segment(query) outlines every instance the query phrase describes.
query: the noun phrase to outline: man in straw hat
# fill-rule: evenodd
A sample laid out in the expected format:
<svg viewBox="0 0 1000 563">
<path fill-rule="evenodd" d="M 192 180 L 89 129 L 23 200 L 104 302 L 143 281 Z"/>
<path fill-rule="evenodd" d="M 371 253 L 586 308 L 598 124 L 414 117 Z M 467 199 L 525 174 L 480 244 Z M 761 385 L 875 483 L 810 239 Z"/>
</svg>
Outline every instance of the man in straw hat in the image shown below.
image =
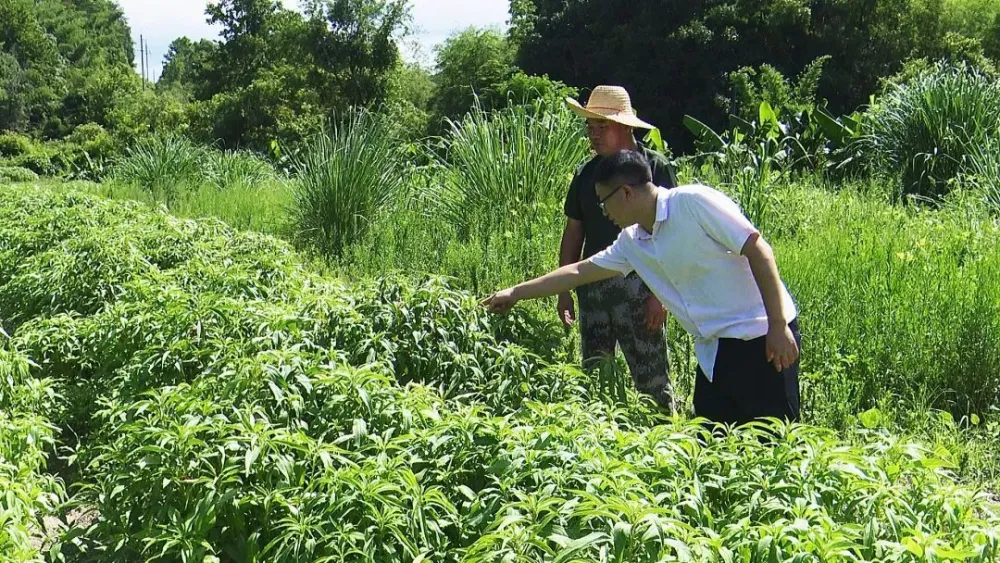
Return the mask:
<svg viewBox="0 0 1000 563">
<path fill-rule="evenodd" d="M 621 346 L 636 388 L 653 398 L 659 406 L 673 411 L 673 394 L 668 372 L 667 350 L 664 330 L 665 312 L 660 302 L 638 275 L 600 280 L 576 289 L 579 304 L 582 353 L 585 368 L 593 368 L 601 357 L 614 354 L 616 343 Z M 596 155 L 576 172 L 565 200 L 564 211 L 567 218 L 560 249 L 560 266 L 572 264 L 601 252 L 614 242 L 621 230 L 601 212 L 595 192 L 595 174 L 600 161 L 622 150 L 637 150 L 649 161 L 655 185 L 671 188 L 677 184 L 672 168 L 663 156 L 638 145 L 633 134 L 633 128 L 650 129 L 654 127 L 638 118 L 632 107 L 629 94 L 623 87 L 602 85 L 593 90 L 585 107 L 569 97 L 566 102 L 576 114 L 586 119 L 588 138 Z M 561 321 L 568 327 L 575 321 L 573 298 L 568 290 L 558 295 L 558 310 Z"/>
<path fill-rule="evenodd" d="M 768 416 L 797 422 L 800 402 L 798 373 L 800 341 L 795 304 L 780 277 L 772 249 L 734 201 L 718 190 L 703 185 L 687 185 L 668 190 L 653 184 L 647 161 L 639 152 L 625 150 L 604 158 L 595 172 L 596 192 L 601 210 L 625 230 L 612 245 L 588 259 L 564 266 L 550 273 L 491 295 L 482 302 L 492 312 L 505 312 L 520 300 L 551 296 L 585 285 L 635 272 L 644 279 L 685 330 L 694 336 L 698 365 L 694 395 L 695 415 L 726 424 L 742 424 Z"/>
</svg>

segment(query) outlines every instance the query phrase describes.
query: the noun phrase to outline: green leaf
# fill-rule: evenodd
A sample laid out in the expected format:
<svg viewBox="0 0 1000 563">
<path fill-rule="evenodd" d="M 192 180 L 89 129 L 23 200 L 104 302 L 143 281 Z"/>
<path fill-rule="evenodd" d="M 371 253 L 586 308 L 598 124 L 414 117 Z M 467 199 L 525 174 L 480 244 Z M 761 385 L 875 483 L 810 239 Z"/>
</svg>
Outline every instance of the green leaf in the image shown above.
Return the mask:
<svg viewBox="0 0 1000 563">
<path fill-rule="evenodd" d="M 911 536 L 903 539 L 901 544 L 905 549 L 919 558 L 923 558 L 924 554 L 924 550 L 922 546 Z"/>
<path fill-rule="evenodd" d="M 927 551 L 935 553 L 934 554 L 941 558 L 948 560 L 964 560 L 977 557 L 980 554 L 975 550 L 970 548 L 964 549 L 957 549 L 947 545 L 942 546 L 935 546 Z"/>
<path fill-rule="evenodd" d="M 852 133 L 849 129 L 838 121 L 822 107 L 817 107 L 814 116 L 822 131 L 833 144 L 838 148 L 844 146 L 848 138 Z"/>
<path fill-rule="evenodd" d="M 758 115 L 759 117 L 759 122 L 762 127 L 767 126 L 765 127 L 777 129 L 779 127 L 777 115 L 768 101 L 762 101 L 759 107 Z"/>
<path fill-rule="evenodd" d="M 946 426 L 951 427 L 955 425 L 954 417 L 950 412 L 946 411 L 939 411 L 938 415 L 940 422 Z"/>
<path fill-rule="evenodd" d="M 606 534 L 599 532 L 594 532 L 581 538 L 570 541 L 557 555 L 552 563 L 565 563 L 579 551 L 607 538 Z"/>
<path fill-rule="evenodd" d="M 882 418 L 882 414 L 876 407 L 863 412 L 859 416 L 859 420 L 865 428 L 872 429 L 876 428 L 881 424 Z"/>
<path fill-rule="evenodd" d="M 655 127 L 650 129 L 643 139 L 651 147 L 658 152 L 666 154 L 666 147 L 661 135 L 660 130 Z"/>
<path fill-rule="evenodd" d="M 244 461 L 245 467 L 245 473 L 249 474 L 250 468 L 257 459 L 261 452 L 260 447 L 255 445 L 247 450 Z"/>
<path fill-rule="evenodd" d="M 472 490 L 472 489 L 465 485 L 461 485 L 456 488 L 462 495 L 470 501 L 476 501 L 477 495 Z"/>
<path fill-rule="evenodd" d="M 690 130 L 701 143 L 705 144 L 705 150 L 712 151 L 722 150 L 725 145 L 724 139 L 709 127 L 700 121 L 689 115 L 685 115 L 683 119 L 683 123 L 688 130 Z"/>
<path fill-rule="evenodd" d="M 492 474 L 499 475 L 505 472 L 511 465 L 510 461 L 503 458 L 498 458 L 490 465 L 487 471 Z"/>
</svg>

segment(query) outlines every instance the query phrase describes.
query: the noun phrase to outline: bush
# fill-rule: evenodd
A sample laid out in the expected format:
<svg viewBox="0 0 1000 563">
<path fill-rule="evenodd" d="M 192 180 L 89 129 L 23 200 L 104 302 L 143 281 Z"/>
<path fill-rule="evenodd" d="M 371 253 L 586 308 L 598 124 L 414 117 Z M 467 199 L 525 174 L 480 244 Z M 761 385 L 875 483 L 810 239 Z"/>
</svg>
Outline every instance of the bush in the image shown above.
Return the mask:
<svg viewBox="0 0 1000 563">
<path fill-rule="evenodd" d="M 559 81 L 550 79 L 547 75 L 541 76 L 528 75 L 519 71 L 507 78 L 488 87 L 480 97 L 480 101 L 485 109 L 489 110 L 518 105 L 531 105 L 537 101 L 553 109 L 564 105 L 566 97 L 576 98 L 580 95 L 577 89 L 566 85 Z"/>
<path fill-rule="evenodd" d="M 446 171 L 441 185 L 435 190 L 442 209 L 442 216 L 455 226 L 464 240 L 474 237 L 484 242 L 508 232 L 514 237 L 531 237 L 535 225 L 548 206 L 560 206 L 574 169 L 582 163 L 588 153 L 588 147 L 582 134 L 582 121 L 576 118 L 564 107 L 552 113 L 540 103 L 527 106 L 518 106 L 488 114 L 477 106 L 461 122 L 450 122 L 450 132 L 445 141 L 446 156 L 439 159 L 439 163 Z"/>
<path fill-rule="evenodd" d="M 114 155 L 117 146 L 112 136 L 99 124 L 87 123 L 78 127 L 62 140 L 36 142 L 26 137 L 14 134 L 0 135 L 0 165 L 14 166 L 28 169 L 39 175 L 48 176 L 56 176 L 95 180 L 100 179 L 104 175 L 105 162 Z"/>
<path fill-rule="evenodd" d="M 394 127 L 385 117 L 362 110 L 352 110 L 326 132 L 315 136 L 292 162 L 298 177 L 293 189 L 293 218 L 300 241 L 327 256 L 340 256 L 346 247 L 362 237 L 372 222 L 406 197 L 406 180 L 409 164 L 405 146 L 393 135 Z"/>
<path fill-rule="evenodd" d="M 41 176 L 54 176 L 58 174 L 60 170 L 59 166 L 53 162 L 52 157 L 51 149 L 46 148 L 34 152 L 26 153 L 12 159 L 7 160 L 6 163 L 12 166 L 27 169 Z"/>
<path fill-rule="evenodd" d="M 0 134 L 0 158 L 8 158 L 17 157 L 30 152 L 33 150 L 33 144 L 30 138 L 16 133 L 8 132 Z"/>
<path fill-rule="evenodd" d="M 874 171 L 887 169 L 901 180 L 896 195 L 913 195 L 925 198 L 939 198 L 947 193 L 949 182 L 958 175 L 964 161 L 991 138 L 1000 135 L 1000 83 L 963 64 L 955 65 L 937 63 L 907 82 L 893 86 L 868 112 L 869 133 L 862 141 L 868 148 Z"/>
<path fill-rule="evenodd" d="M 0 183 L 9 183 L 37 181 L 39 178 L 38 174 L 26 168 L 14 167 L 0 167 Z"/>
<path fill-rule="evenodd" d="M 180 191 L 192 185 L 196 185 L 204 179 L 204 166 L 207 156 L 206 149 L 196 145 L 183 136 L 175 134 L 167 134 L 144 138 L 125 150 L 125 154 L 114 163 L 111 174 L 114 180 L 139 186 L 170 203 L 177 197 Z"/>
</svg>

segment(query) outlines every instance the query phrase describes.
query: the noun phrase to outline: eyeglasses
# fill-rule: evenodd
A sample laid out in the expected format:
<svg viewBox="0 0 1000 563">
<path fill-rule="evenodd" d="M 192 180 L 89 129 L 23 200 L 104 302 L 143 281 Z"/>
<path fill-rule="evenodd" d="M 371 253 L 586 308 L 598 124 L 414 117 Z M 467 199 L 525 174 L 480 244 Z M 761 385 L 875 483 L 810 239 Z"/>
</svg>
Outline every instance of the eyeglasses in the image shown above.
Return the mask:
<svg viewBox="0 0 1000 563">
<path fill-rule="evenodd" d="M 605 208 L 605 202 L 611 198 L 618 191 L 624 186 L 637 187 L 644 184 L 620 184 L 605 197 L 599 200 L 599 206 L 603 212 Z"/>
<path fill-rule="evenodd" d="M 626 184 L 621 184 L 610 192 L 606 197 L 602 198 L 599 202 L 599 206 L 602 211 L 606 210 L 605 209 L 605 202 L 613 196 L 621 187 Z"/>
</svg>

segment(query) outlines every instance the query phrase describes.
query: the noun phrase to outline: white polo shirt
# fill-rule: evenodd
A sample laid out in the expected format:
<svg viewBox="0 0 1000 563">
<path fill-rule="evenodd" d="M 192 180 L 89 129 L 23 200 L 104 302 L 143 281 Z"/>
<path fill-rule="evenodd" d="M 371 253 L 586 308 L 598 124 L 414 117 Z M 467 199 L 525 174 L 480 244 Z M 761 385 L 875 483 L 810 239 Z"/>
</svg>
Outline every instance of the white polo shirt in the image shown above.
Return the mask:
<svg viewBox="0 0 1000 563">
<path fill-rule="evenodd" d="M 590 258 L 595 265 L 626 274 L 635 271 L 684 329 L 695 338 L 695 354 L 702 370 L 712 382 L 719 338 L 753 339 L 766 335 L 768 328 L 767 313 L 747 259 L 740 254 L 747 239 L 758 231 L 742 213 L 736 203 L 720 191 L 701 185 L 684 185 L 672 189 L 656 188 L 657 211 L 652 235 L 638 224 L 622 230 L 614 244 Z M 781 284 L 781 297 L 790 322 L 796 315 L 796 309 L 786 287 Z"/>
</svg>

